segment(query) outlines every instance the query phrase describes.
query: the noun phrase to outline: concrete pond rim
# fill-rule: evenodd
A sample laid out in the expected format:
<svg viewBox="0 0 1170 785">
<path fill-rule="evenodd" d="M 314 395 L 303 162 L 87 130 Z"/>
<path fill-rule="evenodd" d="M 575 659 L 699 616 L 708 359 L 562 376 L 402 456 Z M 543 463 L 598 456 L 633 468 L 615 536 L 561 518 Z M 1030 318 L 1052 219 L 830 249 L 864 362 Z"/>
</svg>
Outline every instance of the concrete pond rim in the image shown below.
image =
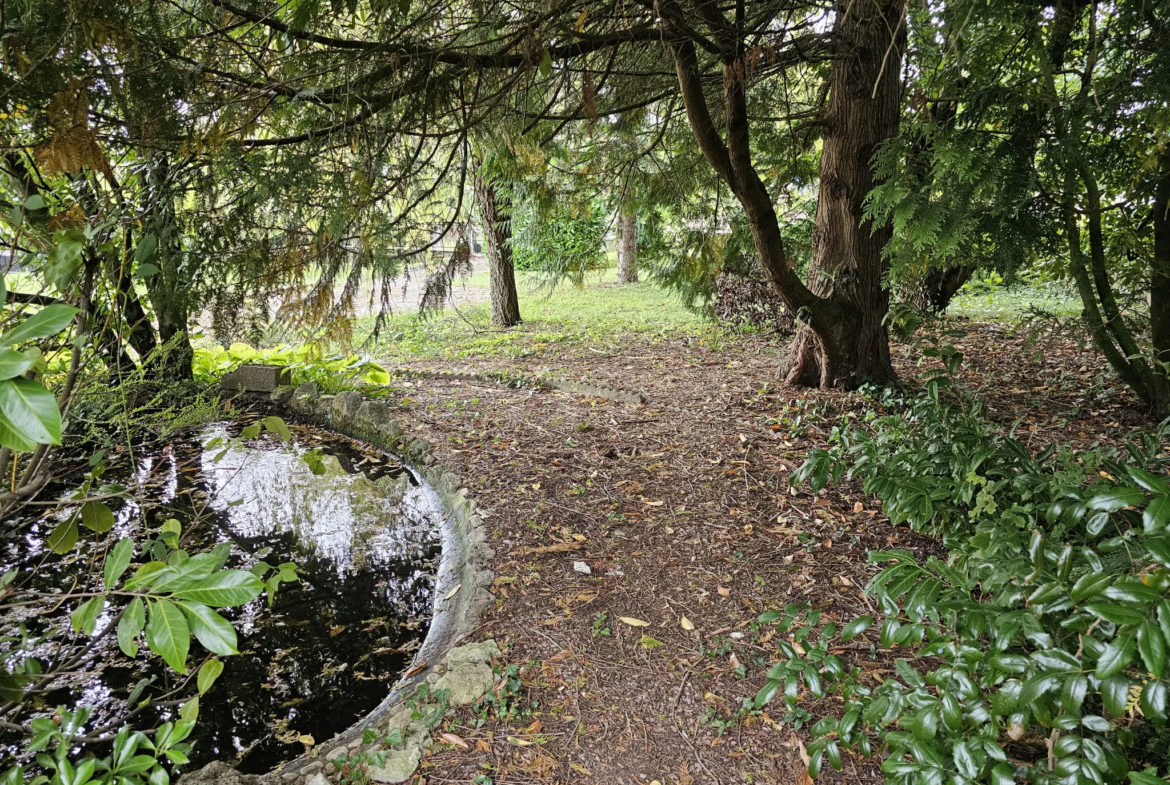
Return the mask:
<svg viewBox="0 0 1170 785">
<path fill-rule="evenodd" d="M 427 493 L 434 494 L 441 513 L 439 528 L 441 553 L 432 591 L 433 614 L 430 627 L 410 666 L 379 705 L 345 731 L 312 747 L 300 756 L 282 764 L 267 774 L 246 776 L 220 761 L 181 776 L 184 783 L 256 783 L 260 785 L 323 785 L 332 781 L 333 767 L 329 760 L 361 750 L 365 731 L 390 722 L 403 713 L 404 704 L 424 681 L 440 685 L 449 666 L 474 671 L 472 692 L 489 689 L 492 678 L 488 658 L 499 649 L 491 642 L 460 647 L 461 641 L 479 627 L 480 614 L 495 600 L 489 589 L 494 577 L 487 567 L 494 553 L 486 542 L 482 520 L 458 474 L 435 459 L 430 443 L 410 436 L 394 418 L 386 404 L 351 390 L 334 395 L 321 394 L 315 383 L 305 383 L 296 388 L 280 384 L 288 378 L 275 376 L 269 399 L 280 410 L 336 433 L 358 439 L 398 457 Z M 414 750 L 406 751 L 420 759 L 425 742 L 416 732 Z M 464 652 L 447 660 L 457 647 Z M 248 388 L 234 385 L 228 389 L 243 391 Z M 385 783 L 402 780 L 374 778 Z"/>
</svg>

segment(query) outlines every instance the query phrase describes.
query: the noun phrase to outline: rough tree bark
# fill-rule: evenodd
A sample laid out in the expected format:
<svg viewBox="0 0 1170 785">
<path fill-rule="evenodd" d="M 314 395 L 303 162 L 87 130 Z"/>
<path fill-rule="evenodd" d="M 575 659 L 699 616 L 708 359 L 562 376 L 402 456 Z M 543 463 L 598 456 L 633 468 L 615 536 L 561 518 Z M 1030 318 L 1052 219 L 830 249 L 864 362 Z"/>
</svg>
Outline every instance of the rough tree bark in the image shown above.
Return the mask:
<svg viewBox="0 0 1170 785">
<path fill-rule="evenodd" d="M 1163 158 L 1163 176 L 1157 187 L 1153 208 L 1154 238 L 1154 253 L 1152 262 L 1149 307 L 1154 363 L 1154 399 L 1152 407 L 1158 417 L 1170 416 L 1170 153 Z"/>
<path fill-rule="evenodd" d="M 190 302 L 189 292 L 193 282 L 190 265 L 185 264 L 183 251 L 178 242 L 179 231 L 169 184 L 169 161 L 161 155 L 155 162 L 147 176 L 147 183 L 153 192 L 148 226 L 157 237 L 158 245 L 154 262 L 160 271 L 147 279 L 147 290 L 158 324 L 159 345 L 144 362 L 149 375 L 154 379 L 185 380 L 193 378 L 193 350 L 188 329 Z"/>
<path fill-rule="evenodd" d="M 900 301 L 908 303 L 923 312 L 935 315 L 944 314 L 954 296 L 971 277 L 976 269 L 976 265 L 959 265 L 957 266 L 931 269 L 925 276 L 906 285 L 899 294 Z"/>
<path fill-rule="evenodd" d="M 795 272 L 785 249 L 772 199 L 752 163 L 747 105 L 748 52 L 741 28 L 727 19 L 714 3 L 698 3 L 684 11 L 675 0 L 659 0 L 662 24 L 673 51 L 680 89 L 691 128 L 707 161 L 731 189 L 743 207 L 762 266 L 786 306 L 804 322 L 793 347 L 788 381 L 802 385 L 832 387 L 895 379 L 884 321 L 890 299 L 881 284 L 886 265 L 881 252 L 891 230 L 861 223 L 862 201 L 875 184 L 869 162 L 877 146 L 898 131 L 905 0 L 842 0 L 837 2 L 830 101 L 821 165 L 820 192 L 809 286 Z M 720 135 L 706 100 L 694 41 L 703 39 L 690 26 L 696 17 L 710 29 L 721 55 L 726 140 Z"/>
<path fill-rule="evenodd" d="M 492 312 L 492 321 L 496 326 L 511 327 L 520 324 L 522 320 L 520 314 L 511 245 L 511 221 L 510 198 L 499 194 L 494 187 L 477 169 L 474 175 L 474 187 L 477 205 L 481 216 L 487 244 Z"/>
<path fill-rule="evenodd" d="M 862 218 L 865 198 L 875 185 L 871 160 L 878 146 L 897 133 L 900 113 L 904 7 L 902 1 L 860 0 L 837 4 L 835 34 L 838 57 L 832 64 L 827 121 L 821 157 L 818 203 L 812 240 L 813 252 L 808 271 L 808 286 L 814 293 L 839 304 L 846 328 L 840 341 L 825 335 L 812 323 L 802 326 L 793 343 L 788 381 L 804 385 L 834 386 L 864 379 L 883 383 L 895 379 L 884 320 L 889 306 L 889 295 L 882 283 L 888 267 L 882 252 L 893 231 L 888 225 L 875 226 Z"/>
<path fill-rule="evenodd" d="M 636 213 L 633 208 L 624 205 L 619 216 L 618 257 L 617 279 L 619 284 L 638 283 L 638 273 L 636 263 L 637 235 L 636 222 Z"/>
<path fill-rule="evenodd" d="M 133 257 L 133 247 L 131 231 L 127 228 L 125 235 L 124 261 L 115 269 L 110 269 L 110 277 L 114 285 L 115 295 L 122 317 L 129 332 L 125 339 L 138 355 L 140 362 L 144 362 L 157 349 L 157 343 L 152 325 L 135 291 L 130 269 L 130 261 Z"/>
</svg>

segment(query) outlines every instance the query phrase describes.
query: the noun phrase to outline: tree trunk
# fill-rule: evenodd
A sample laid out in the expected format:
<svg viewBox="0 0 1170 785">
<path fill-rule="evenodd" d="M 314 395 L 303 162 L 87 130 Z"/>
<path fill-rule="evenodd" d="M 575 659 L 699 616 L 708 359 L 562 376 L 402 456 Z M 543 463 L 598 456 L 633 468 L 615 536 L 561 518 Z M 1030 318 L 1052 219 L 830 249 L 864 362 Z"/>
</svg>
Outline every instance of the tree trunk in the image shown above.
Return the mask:
<svg viewBox="0 0 1170 785">
<path fill-rule="evenodd" d="M 881 284 L 886 266 L 881 253 L 891 229 L 861 224 L 862 202 L 874 184 L 869 161 L 878 145 L 896 133 L 899 119 L 904 0 L 840 0 L 836 10 L 835 46 L 828 122 L 821 162 L 820 196 L 814 242 L 816 251 L 809 286 L 798 277 L 786 252 L 773 202 L 752 162 L 746 91 L 749 46 L 739 26 L 730 23 L 715 4 L 698 4 L 685 10 L 674 0 L 658 0 L 661 22 L 673 51 L 682 99 L 698 145 L 718 176 L 726 181 L 744 209 L 761 265 L 787 308 L 805 323 L 794 346 L 789 382 L 811 386 L 854 386 L 866 380 L 888 381 L 895 378 L 883 321 L 890 301 Z M 723 60 L 723 94 L 727 130 L 725 142 L 712 116 L 703 87 L 692 24 L 697 13 L 716 35 Z"/>
<path fill-rule="evenodd" d="M 114 286 L 116 300 L 128 333 L 126 340 L 137 354 L 140 362 L 144 362 L 155 350 L 157 346 L 153 327 L 135 291 L 130 268 L 134 250 L 132 246 L 131 234 L 128 228 L 125 233 L 124 263 L 118 270 L 111 270 L 110 276 Z"/>
<path fill-rule="evenodd" d="M 957 266 L 932 269 L 922 278 L 906 284 L 899 293 L 899 301 L 915 306 L 921 312 L 934 315 L 943 315 L 955 295 L 976 271 L 976 265 L 959 265 Z"/>
<path fill-rule="evenodd" d="M 852 386 L 864 381 L 888 382 L 896 378 L 891 362 L 885 318 L 889 305 L 889 295 L 882 285 L 888 266 L 882 252 L 892 233 L 891 227 L 863 221 L 864 199 L 876 185 L 870 160 L 880 144 L 897 134 L 900 114 L 904 7 L 901 0 L 858 0 L 837 3 L 835 36 L 839 56 L 832 64 L 827 121 L 821 154 L 818 205 L 812 239 L 813 252 L 808 271 L 808 288 L 814 293 L 838 305 L 841 320 L 827 332 L 811 320 L 801 327 L 792 345 L 788 381 L 807 386 Z"/>
<path fill-rule="evenodd" d="M 159 269 L 158 273 L 147 279 L 147 289 L 158 323 L 159 344 L 150 357 L 144 361 L 147 371 L 153 378 L 171 380 L 185 380 L 193 378 L 193 351 L 188 330 L 190 299 L 189 295 L 195 279 L 193 267 L 185 263 L 184 252 L 180 246 L 173 201 L 168 181 L 169 163 L 165 157 L 160 157 L 147 175 L 147 182 L 155 190 L 152 214 L 148 227 L 156 235 L 158 243 L 154 262 Z"/>
<path fill-rule="evenodd" d="M 632 208 L 623 206 L 619 219 L 618 256 L 618 264 L 617 279 L 619 284 L 638 283 L 638 274 L 636 264 L 637 232 L 636 223 L 636 213 Z"/>
<path fill-rule="evenodd" d="M 520 314 L 511 245 L 511 229 L 510 198 L 498 196 L 494 186 L 476 171 L 474 181 L 476 199 L 482 220 L 488 255 L 490 279 L 490 295 L 492 307 L 492 321 L 496 326 L 511 327 L 520 324 L 522 320 Z"/>
<path fill-rule="evenodd" d="M 1157 188 L 1153 207 L 1154 239 L 1154 253 L 1152 262 L 1149 307 L 1154 364 L 1154 393 L 1153 410 L 1159 418 L 1170 416 L 1170 155 L 1166 155 L 1163 165 L 1163 177 Z"/>
</svg>

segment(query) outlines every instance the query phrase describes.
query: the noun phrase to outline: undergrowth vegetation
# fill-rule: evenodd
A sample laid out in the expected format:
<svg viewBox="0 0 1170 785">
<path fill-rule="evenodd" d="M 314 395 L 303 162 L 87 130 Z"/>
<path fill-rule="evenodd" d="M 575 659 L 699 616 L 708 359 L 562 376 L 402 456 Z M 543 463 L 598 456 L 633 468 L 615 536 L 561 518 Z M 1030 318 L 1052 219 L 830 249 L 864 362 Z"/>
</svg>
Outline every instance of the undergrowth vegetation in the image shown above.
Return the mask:
<svg viewBox="0 0 1170 785">
<path fill-rule="evenodd" d="M 989 421 L 984 406 L 954 383 L 964 357 L 952 346 L 937 344 L 926 351 L 945 365 L 918 393 L 871 389 L 865 423 L 836 430 L 830 448 L 814 450 L 792 479 L 821 492 L 832 480 L 861 479 L 866 493 L 878 497 L 891 521 L 940 538 L 948 551 L 946 559 L 930 556 L 922 564 L 906 549 L 870 553 L 870 562 L 884 565 L 865 590 L 878 600 L 881 612 L 842 623 L 823 621 L 801 647 L 781 639 L 780 656 L 755 702 L 758 707 L 780 698 L 794 708 L 802 686 L 818 698 L 836 692 L 845 700 L 842 715 L 822 718 L 813 725 L 810 773 L 818 774 L 825 761 L 840 769 L 843 748 L 866 756 L 881 753 L 887 783 L 1098 783 L 1128 780 L 1141 785 L 1163 782 L 1155 773 L 1165 767 L 1170 709 L 1170 495 L 1163 447 L 1170 423 L 1127 442 L 1124 450 L 1048 447 L 1037 455 Z M 875 680 L 843 655 L 875 627 L 877 647 L 895 660 L 894 676 Z"/>
<path fill-rule="evenodd" d="M 335 393 L 365 384 L 384 386 L 390 383 L 390 375 L 382 366 L 369 357 L 350 354 L 325 355 L 317 345 L 301 344 L 294 347 L 286 344 L 270 349 L 257 349 L 243 343 L 234 343 L 228 347 L 217 346 L 196 348 L 193 363 L 194 376 L 197 381 L 207 383 L 218 381 L 223 375 L 245 364 L 283 365 L 289 368 L 293 385 L 309 382 L 317 383 L 319 389 L 327 393 Z"/>
</svg>

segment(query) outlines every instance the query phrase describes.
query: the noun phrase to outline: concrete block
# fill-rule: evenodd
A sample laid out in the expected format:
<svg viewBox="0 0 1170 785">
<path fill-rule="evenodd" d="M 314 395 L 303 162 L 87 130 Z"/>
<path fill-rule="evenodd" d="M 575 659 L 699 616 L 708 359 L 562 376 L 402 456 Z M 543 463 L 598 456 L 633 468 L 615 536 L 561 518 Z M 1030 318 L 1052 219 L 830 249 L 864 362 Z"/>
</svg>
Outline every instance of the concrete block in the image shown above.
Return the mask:
<svg viewBox="0 0 1170 785">
<path fill-rule="evenodd" d="M 363 402 L 363 397 L 358 391 L 345 391 L 336 395 L 333 399 L 331 413 L 334 418 L 344 422 L 349 422 L 356 415 Z"/>
<path fill-rule="evenodd" d="M 269 365 L 242 365 L 224 376 L 221 382 L 221 388 L 228 391 L 273 392 L 278 386 L 291 384 L 291 374 L 287 366 Z"/>
</svg>

